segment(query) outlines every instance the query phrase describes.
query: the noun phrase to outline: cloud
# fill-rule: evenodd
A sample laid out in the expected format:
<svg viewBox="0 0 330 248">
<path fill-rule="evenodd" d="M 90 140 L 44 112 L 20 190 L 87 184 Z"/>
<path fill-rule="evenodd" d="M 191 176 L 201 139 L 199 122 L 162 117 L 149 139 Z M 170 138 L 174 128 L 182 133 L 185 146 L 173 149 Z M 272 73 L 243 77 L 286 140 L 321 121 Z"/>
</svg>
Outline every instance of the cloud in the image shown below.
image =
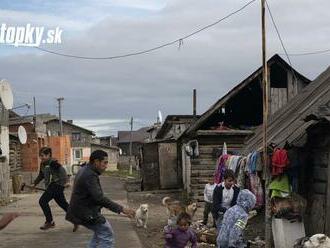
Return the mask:
<svg viewBox="0 0 330 248">
<path fill-rule="evenodd" d="M 14 52 L 2 58 L 0 62 L 3 77 L 8 79 L 16 92 L 15 99 L 20 102 L 31 101 L 32 96 L 37 96 L 38 112 L 57 112 L 55 97 L 64 96 L 64 114 L 67 119 L 95 119 L 99 120 L 126 119 L 132 116 L 154 123 L 159 108 L 165 114 L 192 114 L 192 89 L 196 88 L 198 92 L 198 112 L 202 113 L 212 104 L 261 65 L 260 5 L 256 2 L 243 11 L 222 23 L 184 41 L 183 45 L 180 49 L 175 45 L 148 54 L 116 60 L 78 60 L 60 57 L 34 50 L 29 50 L 23 54 Z M 110 15 L 103 15 L 101 19 L 86 26 L 81 30 L 64 37 L 65 42 L 59 46 L 49 46 L 48 49 L 70 54 L 86 56 L 109 56 L 144 50 L 181 37 L 201 27 L 217 20 L 243 5 L 247 1 L 183 0 L 170 0 L 161 2 L 145 1 L 144 9 L 153 11 L 139 17 L 127 10 L 123 15 L 114 12 Z M 284 1 L 269 1 L 286 45 L 289 51 L 314 50 L 325 47 L 329 42 L 330 21 L 325 14 L 325 9 L 329 9 L 330 2 L 321 0 L 318 5 L 311 5 L 310 1 L 302 0 L 298 6 L 294 0 Z M 292 58 L 293 65 L 302 73 L 313 79 L 329 65 L 328 54 L 323 55 Z M 269 57 L 276 52 L 283 51 L 268 18 L 267 23 L 268 30 L 267 43 Z M 135 9 L 135 1 L 110 1 L 113 6 Z M 99 8 L 83 4 L 76 12 L 86 13 L 87 9 Z M 84 18 L 71 19 L 79 24 Z M 127 128 L 123 123 L 114 128 Z M 70 18 L 65 23 L 76 26 L 74 22 L 70 24 Z M 50 23 L 57 19 L 52 15 Z M 106 3 L 101 0 L 99 7 Z M 101 132 L 106 133 L 108 129 Z M 104 128 L 100 126 L 94 128 Z"/>
</svg>

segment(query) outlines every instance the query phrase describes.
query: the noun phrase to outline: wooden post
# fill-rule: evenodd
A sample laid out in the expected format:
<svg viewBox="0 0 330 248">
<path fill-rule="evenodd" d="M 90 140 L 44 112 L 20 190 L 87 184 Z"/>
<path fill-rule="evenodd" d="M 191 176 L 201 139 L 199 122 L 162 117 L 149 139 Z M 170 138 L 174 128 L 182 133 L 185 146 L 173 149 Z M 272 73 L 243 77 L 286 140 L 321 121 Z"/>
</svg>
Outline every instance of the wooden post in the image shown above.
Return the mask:
<svg viewBox="0 0 330 248">
<path fill-rule="evenodd" d="M 270 183 L 270 178 L 268 164 L 268 158 L 267 149 L 268 145 L 267 136 L 268 121 L 269 105 L 269 88 L 268 71 L 266 53 L 266 36 L 265 13 L 265 0 L 261 0 L 261 6 L 262 40 L 262 50 L 263 72 L 263 104 L 263 158 L 264 164 L 266 171 L 265 196 L 266 200 L 265 205 L 265 236 L 266 248 L 270 248 L 272 245 L 272 238 L 271 217 L 271 213 L 270 202 L 269 191 L 267 190 Z"/>
<path fill-rule="evenodd" d="M 132 134 L 133 130 L 133 117 L 131 117 L 130 124 L 130 137 L 129 152 L 129 175 L 132 175 L 133 171 L 132 170 L 132 136 L 133 132 Z"/>
<path fill-rule="evenodd" d="M 60 136 L 63 136 L 63 130 L 62 115 L 62 102 L 64 99 L 62 96 L 61 98 L 57 98 L 57 99 L 59 106 L 59 116 L 60 132 Z"/>
<path fill-rule="evenodd" d="M 193 89 L 193 116 L 196 117 L 197 111 L 196 107 L 197 109 L 196 101 L 197 103 L 197 94 L 196 89 Z"/>
<path fill-rule="evenodd" d="M 329 236 L 330 236 L 330 154 L 329 152 L 328 158 L 327 179 L 327 188 L 326 209 L 326 219 L 325 217 L 326 222 L 325 227 L 325 234 Z"/>
<path fill-rule="evenodd" d="M 36 131 L 36 99 L 37 98 L 33 97 L 33 104 L 34 112 L 33 119 L 34 131 Z"/>
</svg>

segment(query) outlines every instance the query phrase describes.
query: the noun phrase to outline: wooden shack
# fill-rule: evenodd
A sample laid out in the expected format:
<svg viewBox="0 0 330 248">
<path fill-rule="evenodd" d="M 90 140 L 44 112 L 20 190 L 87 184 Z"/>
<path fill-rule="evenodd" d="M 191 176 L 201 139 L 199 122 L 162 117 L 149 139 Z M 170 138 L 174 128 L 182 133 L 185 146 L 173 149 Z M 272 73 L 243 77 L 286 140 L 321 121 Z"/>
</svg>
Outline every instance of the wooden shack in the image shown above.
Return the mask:
<svg viewBox="0 0 330 248">
<path fill-rule="evenodd" d="M 188 115 L 168 115 L 163 124 L 159 129 L 152 142 L 148 142 L 143 145 L 142 152 L 142 166 L 143 186 L 145 190 L 166 189 L 176 189 L 182 187 L 182 170 L 181 165 L 178 161 L 178 145 L 177 140 L 182 134 L 191 124 L 191 123 L 200 116 Z"/>
<path fill-rule="evenodd" d="M 263 116 L 262 91 L 262 67 L 260 67 L 225 95 L 206 111 L 179 139 L 180 161 L 183 172 L 183 183 L 185 188 L 193 199 L 203 201 L 203 188 L 205 184 L 213 174 L 216 167 L 217 159 L 225 141 L 230 153 L 238 153 L 242 150 L 245 140 L 254 133 L 255 128 L 262 124 Z M 275 113 L 289 102 L 302 91 L 305 86 L 311 81 L 299 73 L 283 60 L 280 56 L 276 54 L 268 60 L 267 64 L 269 69 L 271 99 L 270 112 Z M 198 144 L 198 153 L 191 156 L 185 151 L 191 143 Z"/>
<path fill-rule="evenodd" d="M 311 83 L 297 96 L 284 107 L 269 118 L 268 136 L 269 142 L 281 148 L 285 146 L 292 155 L 290 165 L 298 167 L 298 184 L 297 193 L 303 196 L 307 201 L 307 209 L 304 222 L 307 235 L 312 235 L 318 233 L 324 233 L 330 236 L 330 67 Z M 262 145 L 262 130 L 260 127 L 251 138 L 246 143 L 244 151 L 246 153 L 259 149 Z"/>
</svg>

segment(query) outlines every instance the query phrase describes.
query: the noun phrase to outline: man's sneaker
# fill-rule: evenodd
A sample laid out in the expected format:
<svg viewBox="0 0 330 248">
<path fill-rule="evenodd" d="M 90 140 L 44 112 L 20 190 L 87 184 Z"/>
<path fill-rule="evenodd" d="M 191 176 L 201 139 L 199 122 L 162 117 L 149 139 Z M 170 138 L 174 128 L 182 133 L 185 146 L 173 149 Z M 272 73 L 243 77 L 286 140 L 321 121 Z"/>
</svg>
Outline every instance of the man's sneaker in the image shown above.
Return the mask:
<svg viewBox="0 0 330 248">
<path fill-rule="evenodd" d="M 43 226 L 40 227 L 41 230 L 46 230 L 52 228 L 56 227 L 55 226 L 55 223 L 53 222 L 45 222 Z"/>
</svg>

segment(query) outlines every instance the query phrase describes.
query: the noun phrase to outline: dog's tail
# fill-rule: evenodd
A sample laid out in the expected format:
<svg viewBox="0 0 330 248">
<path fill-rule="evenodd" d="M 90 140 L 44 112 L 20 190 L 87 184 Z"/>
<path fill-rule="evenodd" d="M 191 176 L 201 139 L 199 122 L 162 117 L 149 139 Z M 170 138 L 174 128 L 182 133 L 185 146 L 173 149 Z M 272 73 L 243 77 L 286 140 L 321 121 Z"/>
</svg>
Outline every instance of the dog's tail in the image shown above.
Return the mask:
<svg viewBox="0 0 330 248">
<path fill-rule="evenodd" d="M 169 202 L 171 199 L 171 198 L 167 196 L 168 197 L 164 197 L 162 200 L 162 204 L 163 206 L 167 206 Z"/>
</svg>

